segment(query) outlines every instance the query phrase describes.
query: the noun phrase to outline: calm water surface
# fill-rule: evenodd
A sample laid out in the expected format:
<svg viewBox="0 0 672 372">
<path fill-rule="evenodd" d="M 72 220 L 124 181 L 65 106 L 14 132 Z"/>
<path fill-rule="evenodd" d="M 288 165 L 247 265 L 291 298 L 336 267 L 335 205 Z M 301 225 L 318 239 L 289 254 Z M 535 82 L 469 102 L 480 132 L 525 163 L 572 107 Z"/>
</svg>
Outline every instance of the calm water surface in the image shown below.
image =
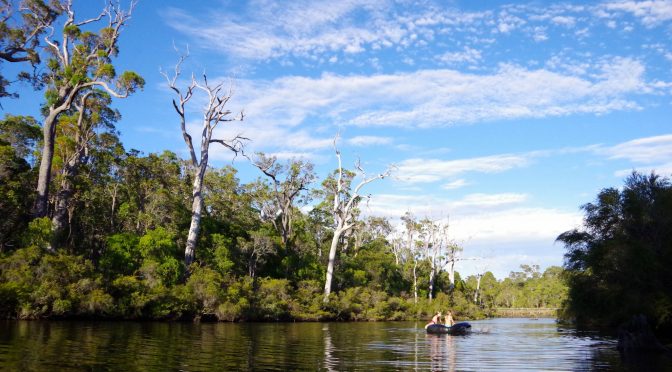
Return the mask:
<svg viewBox="0 0 672 372">
<path fill-rule="evenodd" d="M 494 319 L 472 322 L 474 332 L 469 336 L 426 335 L 422 323 L 410 322 L 350 323 L 279 323 L 215 324 L 116 322 L 0 322 L 0 370 L 33 371 L 94 371 L 113 370 L 136 371 L 180 370 L 189 371 L 303 370 L 314 371 L 370 370 L 499 371 L 539 370 L 550 371 L 665 369 L 665 362 L 647 365 L 623 364 L 618 356 L 615 339 L 558 328 L 552 319 Z"/>
</svg>

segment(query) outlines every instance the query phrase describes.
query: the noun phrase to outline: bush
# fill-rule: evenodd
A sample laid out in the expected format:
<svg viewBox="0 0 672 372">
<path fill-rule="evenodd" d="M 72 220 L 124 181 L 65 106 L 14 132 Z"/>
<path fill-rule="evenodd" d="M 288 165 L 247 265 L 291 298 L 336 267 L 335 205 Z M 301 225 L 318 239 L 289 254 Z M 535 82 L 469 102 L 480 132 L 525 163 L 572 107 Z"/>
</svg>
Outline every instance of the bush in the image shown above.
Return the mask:
<svg viewBox="0 0 672 372">
<path fill-rule="evenodd" d="M 290 319 L 290 311 L 292 300 L 290 293 L 290 285 L 288 280 L 284 279 L 263 278 L 259 282 L 259 286 L 255 294 L 255 314 L 258 319 L 278 321 Z"/>
<path fill-rule="evenodd" d="M 191 266 L 191 274 L 185 286 L 190 300 L 198 313 L 213 313 L 217 309 L 218 305 L 223 299 L 222 282 L 222 277 L 218 272 L 206 267 L 200 267 L 195 264 Z"/>
</svg>

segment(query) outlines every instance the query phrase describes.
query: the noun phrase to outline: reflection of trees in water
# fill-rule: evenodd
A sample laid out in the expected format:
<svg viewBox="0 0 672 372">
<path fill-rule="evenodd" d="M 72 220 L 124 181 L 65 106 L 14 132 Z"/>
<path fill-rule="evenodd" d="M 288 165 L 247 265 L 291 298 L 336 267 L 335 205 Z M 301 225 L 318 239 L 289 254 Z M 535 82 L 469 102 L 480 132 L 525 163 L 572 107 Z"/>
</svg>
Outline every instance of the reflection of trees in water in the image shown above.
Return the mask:
<svg viewBox="0 0 672 372">
<path fill-rule="evenodd" d="M 431 370 L 436 371 L 450 371 L 452 372 L 456 370 L 456 346 L 454 337 L 449 335 L 437 335 L 427 334 L 430 347 L 430 362 Z"/>
<path fill-rule="evenodd" d="M 333 355 L 333 350 L 334 348 L 332 343 L 331 336 L 329 329 L 329 324 L 325 323 L 323 327 L 324 335 L 324 363 L 323 367 L 327 369 L 327 371 L 333 371 L 337 370 L 337 359 Z"/>
</svg>

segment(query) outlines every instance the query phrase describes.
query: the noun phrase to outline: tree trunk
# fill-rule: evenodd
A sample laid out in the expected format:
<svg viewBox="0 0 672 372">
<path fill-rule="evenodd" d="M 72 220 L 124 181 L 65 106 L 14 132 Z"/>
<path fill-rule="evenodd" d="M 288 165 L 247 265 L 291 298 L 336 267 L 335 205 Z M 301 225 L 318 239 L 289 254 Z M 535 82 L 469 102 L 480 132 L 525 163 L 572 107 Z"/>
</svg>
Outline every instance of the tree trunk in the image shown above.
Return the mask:
<svg viewBox="0 0 672 372">
<path fill-rule="evenodd" d="M 43 148 L 41 156 L 40 166 L 38 175 L 37 194 L 36 200 L 33 213 L 36 218 L 46 217 L 48 213 L 49 187 L 51 176 L 51 169 L 54 150 L 56 119 L 60 111 L 51 111 L 45 119 L 43 127 Z"/>
<path fill-rule="evenodd" d="M 450 262 L 448 275 L 449 273 L 449 278 L 451 290 L 455 287 L 455 272 L 454 268 L 455 264 L 455 260 L 451 260 Z"/>
<path fill-rule="evenodd" d="M 481 281 L 482 275 L 477 275 L 477 285 L 476 290 L 474 296 L 474 303 L 478 303 L 478 299 L 480 287 L 480 283 Z"/>
<path fill-rule="evenodd" d="M 429 283 L 429 297 L 430 303 L 433 298 L 433 294 L 435 277 L 435 269 L 433 264 L 430 272 Z"/>
<path fill-rule="evenodd" d="M 413 285 L 414 299 L 414 303 L 416 303 L 417 305 L 418 299 L 417 278 L 417 270 L 416 272 L 417 266 L 417 260 L 414 259 L 413 274 Z"/>
<path fill-rule="evenodd" d="M 324 302 L 328 302 L 328 298 L 331 292 L 332 283 L 334 267 L 337 249 L 338 243 L 343 230 L 335 229 L 330 248 L 329 255 L 325 284 L 324 291 Z"/>
<path fill-rule="evenodd" d="M 112 196 L 111 194 L 112 200 L 111 204 L 110 217 L 110 227 L 114 229 L 114 218 L 116 206 L 116 202 L 119 183 L 115 183 L 112 190 Z"/>
<path fill-rule="evenodd" d="M 54 213 L 52 219 L 52 225 L 53 239 L 52 246 L 56 247 L 57 246 L 64 243 L 67 237 L 66 232 L 68 228 L 70 220 L 68 210 L 70 204 L 71 198 L 74 193 L 72 181 L 74 174 L 76 165 L 72 163 L 69 163 L 64 166 L 60 188 L 56 195 L 56 201 L 54 207 Z"/>
<path fill-rule="evenodd" d="M 207 166 L 207 157 L 201 160 L 201 164 L 197 169 L 194 179 L 192 194 L 193 201 L 192 204 L 192 209 L 191 222 L 185 249 L 185 265 L 188 266 L 194 261 L 195 253 L 200 227 L 203 204 L 202 186 L 203 180 Z"/>
</svg>

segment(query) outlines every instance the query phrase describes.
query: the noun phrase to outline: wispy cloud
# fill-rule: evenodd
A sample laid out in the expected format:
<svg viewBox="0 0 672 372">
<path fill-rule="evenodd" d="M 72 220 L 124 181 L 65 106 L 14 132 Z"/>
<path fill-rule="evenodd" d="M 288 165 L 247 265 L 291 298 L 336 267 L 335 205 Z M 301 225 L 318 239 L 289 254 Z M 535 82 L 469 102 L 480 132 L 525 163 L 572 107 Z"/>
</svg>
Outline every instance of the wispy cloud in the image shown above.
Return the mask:
<svg viewBox="0 0 672 372">
<path fill-rule="evenodd" d="M 666 0 L 648 0 L 646 1 L 622 1 L 608 2 L 601 5 L 601 8 L 608 12 L 622 12 L 629 13 L 641 19 L 646 26 L 651 27 L 665 21 L 672 20 L 672 1 Z"/>
<path fill-rule="evenodd" d="M 414 183 L 433 182 L 453 177 L 462 174 L 471 172 L 478 173 L 497 173 L 516 168 L 523 167 L 529 164 L 532 158 L 531 154 L 516 155 L 512 154 L 497 155 L 473 158 L 452 160 L 428 159 L 423 159 L 419 158 L 406 160 L 399 163 L 395 173 L 397 178 L 405 182 Z"/>
<path fill-rule="evenodd" d="M 672 139 L 672 134 L 640 138 L 628 141 L 611 146 L 600 146 L 593 149 L 597 154 L 605 156 L 609 159 L 616 160 L 626 160 L 632 163 L 632 167 L 628 169 L 615 170 L 614 175 L 621 178 L 628 176 L 633 170 L 643 173 L 647 173 L 654 172 L 661 175 L 668 176 L 672 175 Z"/>
<path fill-rule="evenodd" d="M 464 179 L 456 179 L 458 180 L 451 181 L 441 186 L 443 189 L 450 190 L 458 189 L 466 186 L 470 184 Z"/>
<path fill-rule="evenodd" d="M 365 212 L 372 214 L 395 218 L 402 216 L 406 211 L 410 211 L 417 216 L 435 218 L 457 215 L 463 216 L 478 213 L 499 211 L 522 205 L 528 198 L 528 194 L 516 193 L 496 193 L 492 194 L 478 193 L 470 194 L 458 199 L 452 199 L 428 195 L 416 195 L 410 194 L 374 194 L 367 206 Z"/>
<path fill-rule="evenodd" d="M 640 107 L 634 98 L 640 95 L 653 93 L 658 89 L 644 81 L 644 66 L 637 60 L 626 58 L 613 58 L 585 68 L 595 72 L 589 75 L 576 75 L 570 72 L 561 73 L 543 69 L 530 69 L 513 65 L 502 65 L 496 73 L 481 75 L 443 69 L 391 74 L 342 76 L 326 73 L 317 78 L 290 76 L 268 81 L 241 80 L 239 90 L 242 94 L 238 99 L 250 119 L 276 126 L 297 126 L 310 119 L 322 122 L 366 126 L 434 127 L 497 120 L 552 117 L 586 113 L 599 115 L 614 111 L 633 110 Z"/>
<path fill-rule="evenodd" d="M 443 63 L 450 64 L 465 63 L 474 64 L 478 62 L 482 57 L 480 51 L 470 47 L 466 47 L 461 51 L 451 52 L 447 52 L 439 56 L 438 60 Z"/>
<path fill-rule="evenodd" d="M 246 16 L 239 14 L 235 17 L 222 12 L 212 12 L 212 18 L 196 18 L 184 11 L 176 8 L 168 8 L 163 15 L 166 20 L 173 28 L 195 38 L 206 48 L 217 49 L 240 58 L 260 59 L 277 58 L 285 55 L 312 56 L 343 51 L 347 54 L 363 52 L 364 48 L 389 47 L 400 43 L 408 36 L 409 30 L 393 20 L 384 17 L 384 10 L 391 7 L 390 2 L 383 0 L 348 0 L 336 2 L 331 1 L 295 2 L 281 5 L 271 1 L 258 1 L 250 3 Z M 356 23 L 352 21 L 359 16 L 366 22 Z"/>
<path fill-rule="evenodd" d="M 347 139 L 347 143 L 354 146 L 365 146 L 386 145 L 391 144 L 394 140 L 390 137 L 372 136 L 358 136 Z"/>
<path fill-rule="evenodd" d="M 599 149 L 598 152 L 608 156 L 611 159 L 626 159 L 633 162 L 643 164 L 650 164 L 672 160 L 672 134 L 665 135 L 641 138 L 629 141 L 605 148 Z"/>
</svg>

